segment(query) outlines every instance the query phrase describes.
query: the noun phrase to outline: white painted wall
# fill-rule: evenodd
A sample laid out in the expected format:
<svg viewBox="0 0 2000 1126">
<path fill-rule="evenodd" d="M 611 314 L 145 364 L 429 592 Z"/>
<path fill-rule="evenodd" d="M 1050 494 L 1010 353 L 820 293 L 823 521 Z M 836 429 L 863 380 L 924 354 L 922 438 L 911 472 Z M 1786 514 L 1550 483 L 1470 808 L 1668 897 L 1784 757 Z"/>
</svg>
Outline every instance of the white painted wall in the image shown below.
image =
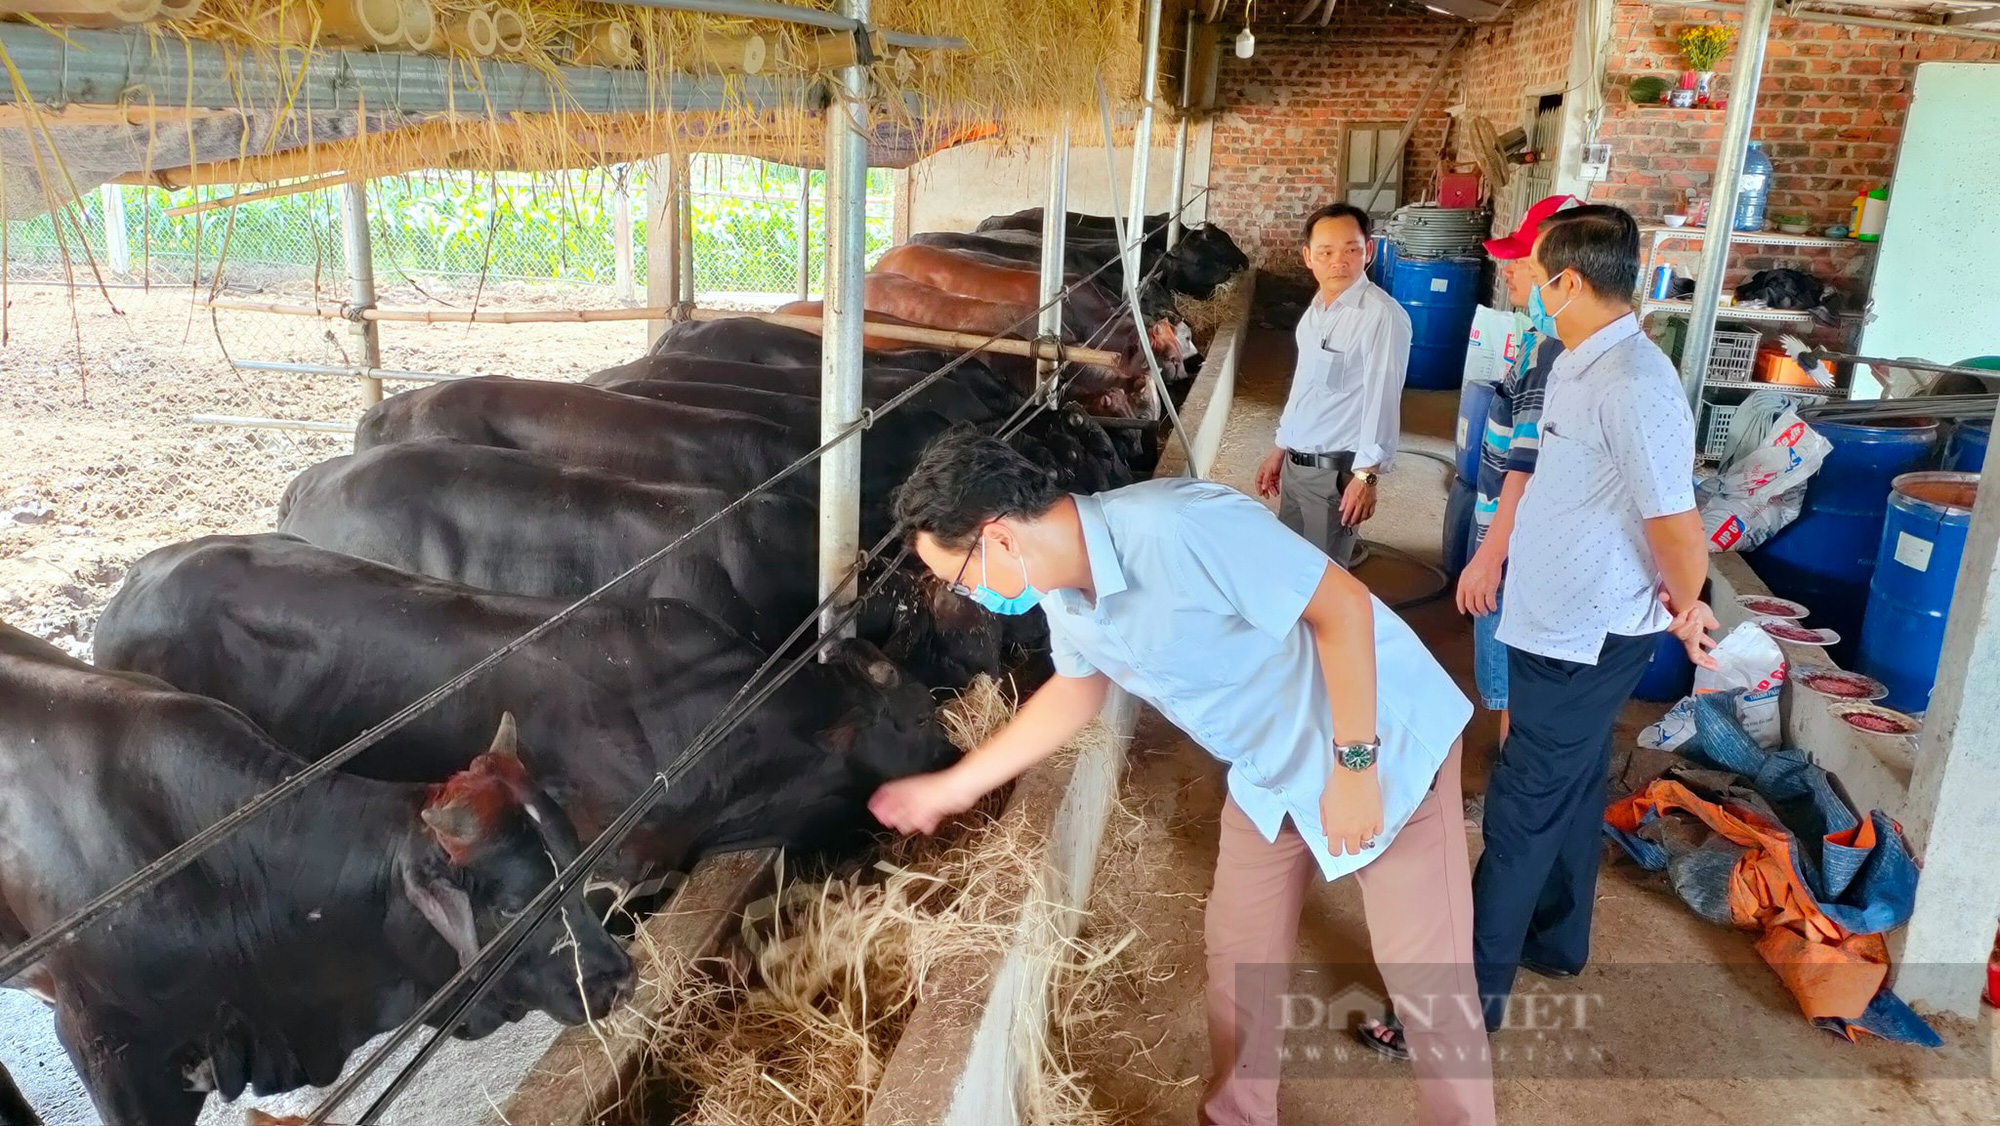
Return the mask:
<svg viewBox="0 0 2000 1126">
<path fill-rule="evenodd" d="M 1864 330 L 1859 353 L 1873 356 L 1920 358 L 1947 364 L 2000 350 L 2000 190 L 2000 66 L 1971 63 L 1923 63 L 1917 68 L 1913 99 L 1890 192 L 1890 204 L 1873 285 L 1874 320 Z"/>
<path fill-rule="evenodd" d="M 945 150 L 915 165 L 910 172 L 910 231 L 971 231 L 982 218 L 1042 205 L 1047 195 L 1049 148 L 1046 140 L 1029 141 L 984 141 Z M 1068 200 L 1071 211 L 1110 215 L 1112 202 L 1103 147 L 1072 144 L 1069 163 Z M 1148 212 L 1163 212 L 1170 206 L 1174 127 L 1171 121 L 1156 120 L 1148 181 Z M 1186 181 L 1190 198 L 1208 178 L 1210 127 L 1203 122 L 1191 126 Z M 1132 149 L 1126 145 L 1116 150 L 1116 202 L 1121 211 L 1127 206 Z M 1184 214 L 1184 221 L 1205 222 L 1206 198 L 1195 201 Z M 1093 123 L 1072 126 L 1072 138 L 1095 128 Z"/>
</svg>

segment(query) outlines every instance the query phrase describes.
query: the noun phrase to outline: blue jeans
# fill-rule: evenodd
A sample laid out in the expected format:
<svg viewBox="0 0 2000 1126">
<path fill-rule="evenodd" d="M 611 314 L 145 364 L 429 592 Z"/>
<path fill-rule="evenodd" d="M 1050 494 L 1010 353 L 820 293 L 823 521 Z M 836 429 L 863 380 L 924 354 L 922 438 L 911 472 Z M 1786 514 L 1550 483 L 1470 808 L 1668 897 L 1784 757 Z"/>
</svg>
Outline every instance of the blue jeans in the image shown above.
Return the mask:
<svg viewBox="0 0 2000 1126">
<path fill-rule="evenodd" d="M 1482 703 L 1488 710 L 1499 711 L 1508 708 L 1509 683 L 1507 647 L 1495 637 L 1501 616 L 1499 605 L 1501 595 L 1496 595 L 1496 607 L 1493 613 L 1473 619 L 1473 637 L 1475 684 Z"/>
</svg>

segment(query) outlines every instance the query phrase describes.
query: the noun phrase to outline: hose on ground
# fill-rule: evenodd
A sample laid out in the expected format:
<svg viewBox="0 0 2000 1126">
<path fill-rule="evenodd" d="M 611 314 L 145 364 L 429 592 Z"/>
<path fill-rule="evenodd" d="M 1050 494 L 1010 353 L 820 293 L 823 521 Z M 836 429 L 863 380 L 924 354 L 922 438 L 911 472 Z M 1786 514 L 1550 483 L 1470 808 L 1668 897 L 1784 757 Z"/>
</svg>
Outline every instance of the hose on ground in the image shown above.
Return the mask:
<svg viewBox="0 0 2000 1126">
<path fill-rule="evenodd" d="M 1349 566 L 1358 567 L 1370 555 L 1378 552 L 1430 572 L 1436 582 L 1434 588 L 1422 594 L 1389 603 L 1390 610 L 1400 612 L 1426 605 L 1446 595 L 1452 589 L 1452 581 L 1440 567 L 1393 546 L 1370 540 L 1361 540 L 1357 545 L 1357 556 Z M 1427 450 L 1407 449 L 1404 453 L 1433 460 L 1447 467 L 1455 475 L 1458 468 L 1454 459 Z"/>
</svg>

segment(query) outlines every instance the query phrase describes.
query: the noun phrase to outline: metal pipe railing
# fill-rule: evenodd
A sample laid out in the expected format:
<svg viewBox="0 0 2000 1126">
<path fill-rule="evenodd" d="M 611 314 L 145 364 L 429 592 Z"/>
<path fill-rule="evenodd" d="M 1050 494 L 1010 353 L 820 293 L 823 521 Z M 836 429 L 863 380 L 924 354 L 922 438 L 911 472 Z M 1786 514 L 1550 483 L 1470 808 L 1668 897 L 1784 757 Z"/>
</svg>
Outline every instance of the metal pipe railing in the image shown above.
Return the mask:
<svg viewBox="0 0 2000 1126">
<path fill-rule="evenodd" d="M 825 163 L 827 259 L 823 307 L 820 418 L 822 436 L 837 434 L 854 424 L 863 414 L 863 359 L 866 313 L 866 195 L 868 170 L 869 76 L 867 67 L 858 63 L 839 70 L 826 113 Z M 825 634 L 845 627 L 844 605 L 857 595 L 848 584 L 848 573 L 860 549 L 860 484 L 863 438 L 829 451 L 819 475 L 818 538 L 819 594 L 829 602 L 820 622 Z M 869 0 L 842 0 L 841 12 L 860 27 L 869 15 Z"/>
<path fill-rule="evenodd" d="M 1061 340 L 1063 332 L 1063 316 L 1059 295 L 1063 288 L 1066 258 L 1067 203 L 1066 198 L 1070 142 L 1068 121 L 1066 116 L 1050 148 L 1050 177 L 1044 211 L 1039 294 L 1044 306 L 1038 323 L 1038 335 L 1044 339 Z M 1044 382 L 1054 373 L 1059 361 L 1052 356 L 1037 360 L 1038 380 Z"/>
<path fill-rule="evenodd" d="M 1149 172 L 1154 104 L 1156 98 L 1162 0 L 1146 0 L 1146 17 L 1140 93 L 1140 110 L 1133 138 L 1130 195 L 1127 213 L 1133 217 L 1133 227 L 1143 230 Z M 1128 247 L 1125 271 L 1129 279 L 1139 275 L 1142 256 L 1140 244 Z M 1112 139 L 1107 130 L 1106 143 L 1109 152 Z M 1115 186 L 1115 164 L 1113 182 Z"/>
</svg>

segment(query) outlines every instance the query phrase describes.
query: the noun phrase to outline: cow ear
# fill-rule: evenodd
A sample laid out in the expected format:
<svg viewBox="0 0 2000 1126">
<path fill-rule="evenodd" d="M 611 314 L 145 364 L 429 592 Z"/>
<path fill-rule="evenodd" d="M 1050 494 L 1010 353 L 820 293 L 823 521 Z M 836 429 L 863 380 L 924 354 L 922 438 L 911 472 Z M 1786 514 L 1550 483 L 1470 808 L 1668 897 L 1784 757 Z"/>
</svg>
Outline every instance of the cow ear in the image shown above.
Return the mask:
<svg viewBox="0 0 2000 1126">
<path fill-rule="evenodd" d="M 850 717 L 841 719 L 820 732 L 820 736 L 827 748 L 836 753 L 845 756 L 852 752 L 860 726 Z"/>
<path fill-rule="evenodd" d="M 466 892 L 444 879 L 431 877 L 418 870 L 418 866 L 406 864 L 402 870 L 406 896 L 459 957 L 461 966 L 468 964 L 477 956 L 480 947 L 470 901 Z"/>
<path fill-rule="evenodd" d="M 477 845 L 485 832 L 478 812 L 461 800 L 447 799 L 427 805 L 421 812 L 420 817 L 452 863 L 461 865 Z"/>
<path fill-rule="evenodd" d="M 871 684 L 884 690 L 892 689 L 901 683 L 902 674 L 896 664 L 886 656 L 878 655 L 875 659 L 865 662 L 862 668 L 863 674 Z"/>
</svg>

